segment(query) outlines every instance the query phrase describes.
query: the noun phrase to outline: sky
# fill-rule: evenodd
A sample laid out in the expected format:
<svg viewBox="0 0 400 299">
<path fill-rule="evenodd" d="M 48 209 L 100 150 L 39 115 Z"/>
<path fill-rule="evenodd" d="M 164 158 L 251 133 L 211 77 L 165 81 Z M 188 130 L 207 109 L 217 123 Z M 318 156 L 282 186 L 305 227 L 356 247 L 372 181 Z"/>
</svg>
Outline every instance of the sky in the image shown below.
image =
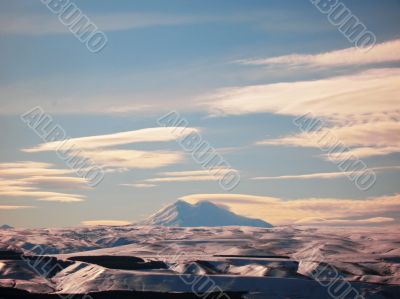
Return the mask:
<svg viewBox="0 0 400 299">
<path fill-rule="evenodd" d="M 400 2 L 395 0 L 375 1 L 369 0 L 341 1 L 376 37 L 376 43 L 368 49 L 358 49 L 311 1 L 235 0 L 208 1 L 182 0 L 112 1 L 90 0 L 75 3 L 79 10 L 108 38 L 104 48 L 95 53 L 77 38 L 42 1 L 29 0 L 11 1 L 0 0 L 0 223 L 20 227 L 58 227 L 101 224 L 124 224 L 138 222 L 180 198 L 192 203 L 202 200 L 210 200 L 240 214 L 265 220 L 275 225 L 400 225 L 400 31 Z M 56 152 L 63 138 L 44 140 L 33 123 L 45 115 L 51 117 L 51 126 L 58 125 L 79 152 L 77 158 L 89 159 L 105 176 L 94 186 Z M 211 169 L 198 161 L 184 145 L 194 135 L 209 145 L 226 163 L 217 169 Z M 338 143 L 344 149 L 349 161 L 366 167 L 356 173 L 342 167 Z M 241 180 L 230 190 L 222 187 L 219 174 L 234 173 Z M 186 127 L 176 122 L 163 127 L 157 120 L 169 113 L 179 114 Z M 360 188 L 360 181 L 365 174 L 373 174 L 373 183 L 367 188 Z"/>
</svg>

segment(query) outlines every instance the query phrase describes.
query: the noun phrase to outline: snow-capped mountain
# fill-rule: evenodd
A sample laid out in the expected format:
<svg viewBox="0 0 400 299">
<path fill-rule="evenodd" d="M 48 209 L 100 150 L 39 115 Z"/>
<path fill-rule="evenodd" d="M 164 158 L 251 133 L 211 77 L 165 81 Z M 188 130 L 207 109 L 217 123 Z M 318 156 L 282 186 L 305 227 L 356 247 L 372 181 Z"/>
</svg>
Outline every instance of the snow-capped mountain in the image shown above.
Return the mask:
<svg viewBox="0 0 400 299">
<path fill-rule="evenodd" d="M 138 224 L 143 225 L 171 226 L 186 227 L 197 227 L 202 226 L 206 227 L 225 226 L 242 226 L 263 227 L 267 228 L 272 227 L 272 225 L 262 220 L 249 218 L 238 215 L 222 207 L 208 201 L 202 201 L 192 205 L 192 204 L 179 200 L 156 213 Z"/>
</svg>

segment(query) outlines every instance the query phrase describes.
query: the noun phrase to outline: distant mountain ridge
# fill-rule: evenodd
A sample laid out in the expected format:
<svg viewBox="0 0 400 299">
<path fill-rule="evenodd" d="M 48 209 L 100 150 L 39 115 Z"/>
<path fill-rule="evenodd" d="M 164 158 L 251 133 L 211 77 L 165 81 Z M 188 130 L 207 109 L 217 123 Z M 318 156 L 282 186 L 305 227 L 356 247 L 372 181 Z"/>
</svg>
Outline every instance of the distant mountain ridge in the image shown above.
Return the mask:
<svg viewBox="0 0 400 299">
<path fill-rule="evenodd" d="M 187 227 L 198 227 L 202 226 L 204 227 L 227 226 L 245 226 L 270 228 L 272 225 L 262 220 L 250 218 L 238 215 L 220 206 L 208 201 L 201 201 L 193 205 L 185 201 L 179 200 L 156 213 L 145 220 L 138 223 L 140 225 L 170 226 Z"/>
<path fill-rule="evenodd" d="M 6 224 L 2 225 L 1 224 L 0 229 L 13 229 L 13 227 Z"/>
</svg>

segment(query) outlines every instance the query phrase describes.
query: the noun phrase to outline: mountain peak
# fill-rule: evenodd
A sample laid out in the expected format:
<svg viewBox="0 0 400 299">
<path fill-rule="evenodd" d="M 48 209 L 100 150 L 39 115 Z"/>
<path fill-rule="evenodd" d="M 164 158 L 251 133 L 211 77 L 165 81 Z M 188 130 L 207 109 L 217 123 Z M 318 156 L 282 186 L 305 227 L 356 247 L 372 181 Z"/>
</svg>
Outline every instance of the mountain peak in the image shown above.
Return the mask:
<svg viewBox="0 0 400 299">
<path fill-rule="evenodd" d="M 2 225 L 1 224 L 0 229 L 13 229 L 13 227 L 6 224 Z"/>
<path fill-rule="evenodd" d="M 197 227 L 202 226 L 206 227 L 225 226 L 241 226 L 266 227 L 272 227 L 272 225 L 262 220 L 245 217 L 236 214 L 223 207 L 217 205 L 209 201 L 200 201 L 195 204 L 191 204 L 185 201 L 179 200 L 162 209 L 158 212 L 138 224 L 143 225 L 169 226 L 192 227 Z"/>
<path fill-rule="evenodd" d="M 217 206 L 217 205 L 209 201 L 205 200 L 201 201 L 200 201 L 194 204 L 194 206 L 198 207 L 201 206 Z"/>
<path fill-rule="evenodd" d="M 171 205 L 173 206 L 182 206 L 186 207 L 191 206 L 191 204 L 185 201 L 181 200 L 178 200 Z"/>
</svg>

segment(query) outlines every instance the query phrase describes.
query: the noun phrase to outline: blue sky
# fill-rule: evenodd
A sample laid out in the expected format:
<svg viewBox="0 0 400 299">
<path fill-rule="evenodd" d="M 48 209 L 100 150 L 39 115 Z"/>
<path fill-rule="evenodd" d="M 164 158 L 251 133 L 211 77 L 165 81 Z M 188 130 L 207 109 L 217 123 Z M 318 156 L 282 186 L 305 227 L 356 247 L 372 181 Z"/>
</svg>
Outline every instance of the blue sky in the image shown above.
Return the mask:
<svg viewBox="0 0 400 299">
<path fill-rule="evenodd" d="M 207 199 L 229 206 L 233 211 L 279 224 L 324 222 L 328 224 L 391 224 L 399 222 L 399 108 L 399 19 L 400 3 L 396 1 L 341 1 L 377 36 L 377 44 L 367 53 L 359 52 L 310 1 L 114 1 L 89 1 L 75 3 L 107 36 L 109 42 L 100 53 L 91 53 L 41 1 L 0 1 L 0 141 L 0 222 L 16 226 L 75 226 L 87 221 L 138 221 L 179 198 L 191 201 Z M 65 184 L 44 178 L 45 169 L 69 169 L 52 150 L 28 152 L 22 150 L 39 147 L 43 142 L 20 118 L 21 114 L 39 105 L 73 138 L 130 132 L 136 137 L 137 130 L 157 127 L 157 118 L 173 110 L 178 111 L 224 158 L 241 176 L 240 184 L 229 192 L 223 191 L 216 180 L 200 178 L 183 181 L 161 182 L 147 188 L 122 185 L 149 184 L 146 180 L 168 176 L 164 172 L 181 172 L 180 176 L 203 169 L 173 140 L 161 142 L 149 133 L 147 142 L 126 142 L 111 149 L 138 150 L 150 154 L 162 151 L 178 156 L 180 160 L 149 168 L 145 161 L 130 160 L 127 167 L 121 167 L 107 150 L 111 146 L 103 145 L 88 154 L 108 170 L 103 181 L 92 190 L 74 180 L 74 172 L 57 175 Z M 293 119 L 308 112 L 327 122 L 321 133 L 328 131 L 352 150 L 369 168 L 376 169 L 377 181 L 368 191 L 361 191 L 346 176 L 334 174 L 340 171 L 335 163 L 324 158 L 322 150 L 294 125 Z M 39 192 L 54 192 L 81 196 L 82 201 L 64 201 Z M 28 170 L 24 175 L 12 173 L 13 168 Z M 28 184 L 34 188 L 21 191 L 21 184 Z M 330 178 L 323 178 L 322 172 L 333 174 Z M 298 177 L 313 174 L 311 178 Z M 29 175 L 33 167 L 35 174 Z"/>
</svg>

